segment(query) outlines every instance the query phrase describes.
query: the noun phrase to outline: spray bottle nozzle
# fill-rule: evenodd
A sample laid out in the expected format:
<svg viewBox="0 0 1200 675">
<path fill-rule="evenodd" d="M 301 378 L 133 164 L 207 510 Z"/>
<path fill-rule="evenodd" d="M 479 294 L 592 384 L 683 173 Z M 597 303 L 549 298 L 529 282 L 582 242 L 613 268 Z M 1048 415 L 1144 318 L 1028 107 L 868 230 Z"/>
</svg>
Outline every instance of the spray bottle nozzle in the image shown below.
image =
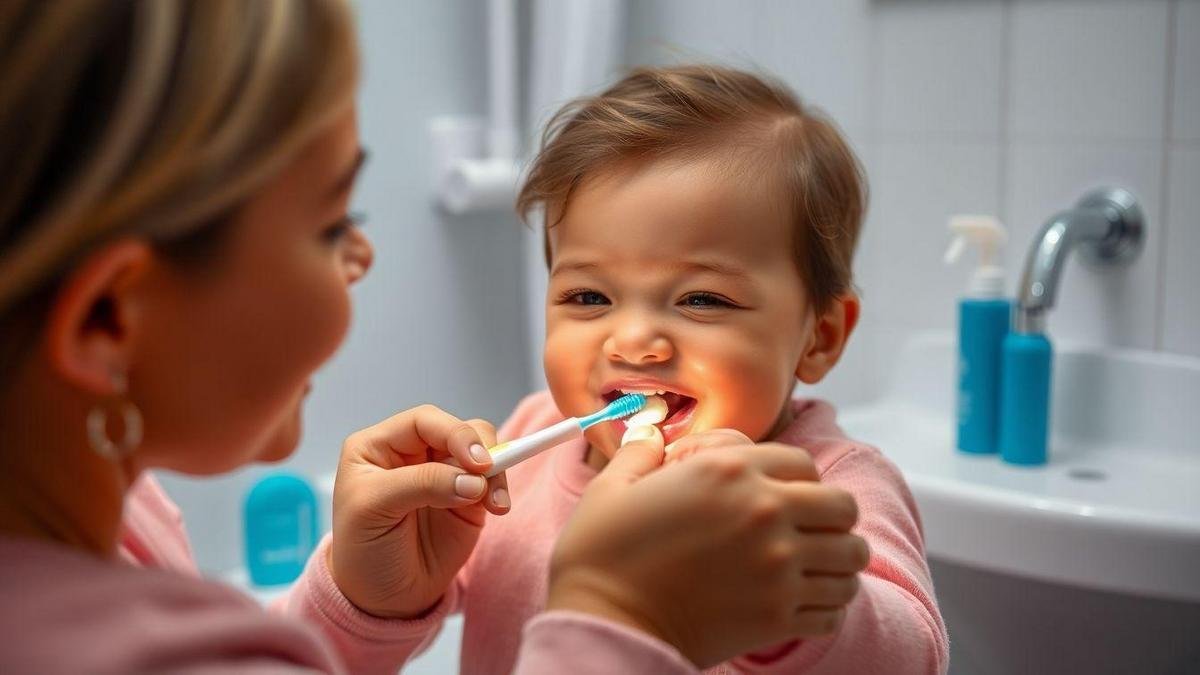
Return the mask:
<svg viewBox="0 0 1200 675">
<path fill-rule="evenodd" d="M 999 256 L 1007 238 L 1007 233 L 1003 225 L 994 217 L 983 215 L 955 215 L 950 218 L 948 226 L 954 236 L 945 254 L 945 263 L 951 264 L 957 261 L 968 244 L 974 244 L 979 252 L 979 262 L 971 283 L 971 291 L 976 294 L 996 297 L 1003 294 L 1003 270 L 1000 265 Z"/>
</svg>

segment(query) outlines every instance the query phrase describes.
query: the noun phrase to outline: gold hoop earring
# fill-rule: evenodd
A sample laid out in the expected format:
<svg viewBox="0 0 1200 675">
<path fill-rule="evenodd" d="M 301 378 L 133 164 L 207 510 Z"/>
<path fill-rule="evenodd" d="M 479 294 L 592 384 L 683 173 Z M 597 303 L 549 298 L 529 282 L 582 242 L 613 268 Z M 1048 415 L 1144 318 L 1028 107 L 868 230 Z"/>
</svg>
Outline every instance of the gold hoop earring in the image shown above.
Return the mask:
<svg viewBox="0 0 1200 675">
<path fill-rule="evenodd" d="M 143 435 L 143 418 L 138 407 L 123 397 L 127 391 L 127 382 L 124 375 L 119 374 L 113 376 L 114 394 L 109 400 L 99 403 L 91 409 L 86 419 L 87 435 L 92 450 L 102 457 L 111 461 L 119 461 L 128 456 L 140 445 Z M 123 434 L 121 439 L 115 441 L 108 436 L 108 420 L 111 415 L 120 415 L 123 423 Z"/>
</svg>

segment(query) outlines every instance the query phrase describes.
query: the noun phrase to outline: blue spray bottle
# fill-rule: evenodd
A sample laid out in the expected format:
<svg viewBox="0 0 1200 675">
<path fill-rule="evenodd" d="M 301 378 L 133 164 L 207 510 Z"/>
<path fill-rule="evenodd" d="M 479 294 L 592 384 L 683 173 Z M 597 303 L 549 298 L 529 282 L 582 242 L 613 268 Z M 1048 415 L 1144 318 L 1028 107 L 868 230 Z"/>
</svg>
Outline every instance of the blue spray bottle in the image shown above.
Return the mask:
<svg viewBox="0 0 1200 675">
<path fill-rule="evenodd" d="M 257 586 L 268 586 L 289 583 L 299 576 L 318 541 L 318 513 L 315 492 L 306 480 L 296 475 L 280 472 L 266 477 L 257 482 L 246 496 L 243 509 L 246 564 L 251 582 Z"/>
<path fill-rule="evenodd" d="M 950 218 L 949 228 L 955 236 L 944 257 L 948 264 L 956 261 L 969 244 L 978 249 L 978 265 L 972 276 L 967 292 L 959 305 L 957 420 L 957 448 L 964 452 L 976 454 L 994 453 L 998 451 L 998 438 L 1001 379 L 1002 345 L 1010 326 L 1011 301 L 1004 296 L 1004 273 L 998 258 L 1008 235 L 1000 221 L 988 216 L 960 215 Z"/>
</svg>

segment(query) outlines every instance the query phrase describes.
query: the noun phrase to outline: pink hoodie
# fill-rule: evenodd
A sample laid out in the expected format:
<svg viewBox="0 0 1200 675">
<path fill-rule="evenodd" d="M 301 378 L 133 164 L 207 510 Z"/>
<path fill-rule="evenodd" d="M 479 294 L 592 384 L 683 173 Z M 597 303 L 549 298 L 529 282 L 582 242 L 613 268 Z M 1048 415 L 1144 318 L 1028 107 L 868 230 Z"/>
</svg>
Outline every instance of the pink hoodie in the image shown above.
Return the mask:
<svg viewBox="0 0 1200 675">
<path fill-rule="evenodd" d="M 844 625 L 835 635 L 782 645 L 761 653 L 745 655 L 711 669 L 707 673 L 888 673 L 893 675 L 943 673 L 948 667 L 948 638 L 935 598 L 915 503 L 899 471 L 877 449 L 848 439 L 835 423 L 835 408 L 821 401 L 794 400 L 794 422 L 775 439 L 810 451 L 823 482 L 847 489 L 858 501 L 860 516 L 855 531 L 869 542 L 872 554 L 858 594 L 849 607 Z M 505 517 L 492 519 L 446 600 L 464 613 L 465 621 L 461 672 L 473 675 L 508 673 L 529 663 L 529 633 L 522 642 L 520 627 L 544 609 L 550 553 L 560 531 L 595 472 L 583 461 L 587 442 L 579 438 L 507 471 L 514 506 Z M 521 436 L 564 419 L 547 391 L 525 398 L 498 434 L 501 441 Z"/>
<path fill-rule="evenodd" d="M 417 621 L 384 620 L 362 613 L 339 593 L 325 564 L 326 540 L 313 556 L 306 571 L 287 597 L 269 613 L 234 589 L 199 578 L 177 508 L 148 474 L 135 483 L 127 499 L 118 561 L 102 559 L 71 548 L 40 541 L 0 536 L 0 673 L 256 673 L 311 672 L 393 673 L 430 642 L 456 597 L 452 591 L 429 616 Z M 694 669 L 673 649 L 636 632 L 586 616 L 561 611 L 540 615 L 527 625 L 520 675 L 611 673 L 695 673 Z"/>
</svg>

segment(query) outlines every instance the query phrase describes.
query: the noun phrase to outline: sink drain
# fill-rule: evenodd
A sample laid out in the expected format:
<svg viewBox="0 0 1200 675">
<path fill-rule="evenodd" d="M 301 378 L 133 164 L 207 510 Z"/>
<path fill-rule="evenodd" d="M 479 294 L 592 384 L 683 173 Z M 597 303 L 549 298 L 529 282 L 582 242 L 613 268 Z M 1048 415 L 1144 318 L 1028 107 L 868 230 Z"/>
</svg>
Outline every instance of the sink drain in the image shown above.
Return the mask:
<svg viewBox="0 0 1200 675">
<path fill-rule="evenodd" d="M 1089 481 L 1102 481 L 1107 479 L 1107 474 L 1103 470 L 1088 468 L 1073 468 L 1068 471 L 1068 476 L 1076 480 Z"/>
</svg>

